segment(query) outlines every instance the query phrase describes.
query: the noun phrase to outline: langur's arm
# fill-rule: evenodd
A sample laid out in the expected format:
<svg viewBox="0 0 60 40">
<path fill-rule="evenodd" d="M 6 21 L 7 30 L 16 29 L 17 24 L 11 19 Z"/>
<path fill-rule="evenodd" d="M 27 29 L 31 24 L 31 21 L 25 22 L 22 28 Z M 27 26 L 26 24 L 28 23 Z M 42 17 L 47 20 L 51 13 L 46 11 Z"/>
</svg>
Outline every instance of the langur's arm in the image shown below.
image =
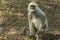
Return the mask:
<svg viewBox="0 0 60 40">
<path fill-rule="evenodd" d="M 31 18 L 31 14 L 28 13 L 28 19 L 29 25 L 30 35 L 32 31 L 32 27 Z"/>
</svg>

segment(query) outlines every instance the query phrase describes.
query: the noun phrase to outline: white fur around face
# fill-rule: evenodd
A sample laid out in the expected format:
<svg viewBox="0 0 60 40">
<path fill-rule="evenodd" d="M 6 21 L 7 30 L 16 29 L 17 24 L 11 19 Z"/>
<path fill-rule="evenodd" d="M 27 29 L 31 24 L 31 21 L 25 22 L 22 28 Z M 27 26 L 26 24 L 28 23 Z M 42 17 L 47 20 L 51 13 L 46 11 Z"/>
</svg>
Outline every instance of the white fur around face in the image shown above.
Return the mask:
<svg viewBox="0 0 60 40">
<path fill-rule="evenodd" d="M 29 3 L 28 7 L 28 11 L 34 11 L 31 9 L 30 8 L 31 5 L 35 5 L 36 9 L 38 6 L 35 2 L 30 2 L 32 3 Z"/>
</svg>

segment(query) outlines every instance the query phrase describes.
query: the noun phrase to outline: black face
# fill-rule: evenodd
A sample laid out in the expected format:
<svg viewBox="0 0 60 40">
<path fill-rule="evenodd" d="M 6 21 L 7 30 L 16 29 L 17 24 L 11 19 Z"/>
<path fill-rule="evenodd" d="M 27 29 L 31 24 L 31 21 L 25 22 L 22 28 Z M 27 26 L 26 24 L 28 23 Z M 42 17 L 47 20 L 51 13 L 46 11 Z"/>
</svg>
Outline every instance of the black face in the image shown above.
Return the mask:
<svg viewBox="0 0 60 40">
<path fill-rule="evenodd" d="M 35 9 L 35 5 L 31 5 L 30 7 L 31 9 Z"/>
</svg>

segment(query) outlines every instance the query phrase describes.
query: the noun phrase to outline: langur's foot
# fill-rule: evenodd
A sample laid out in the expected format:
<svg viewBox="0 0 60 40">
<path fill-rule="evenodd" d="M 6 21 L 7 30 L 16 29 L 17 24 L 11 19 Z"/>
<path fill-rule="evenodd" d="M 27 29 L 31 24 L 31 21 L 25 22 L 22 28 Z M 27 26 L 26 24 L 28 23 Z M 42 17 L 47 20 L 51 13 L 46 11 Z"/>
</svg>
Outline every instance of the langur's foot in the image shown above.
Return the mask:
<svg viewBox="0 0 60 40">
<path fill-rule="evenodd" d="M 34 37 L 34 34 L 29 34 L 29 37 L 32 38 Z"/>
</svg>

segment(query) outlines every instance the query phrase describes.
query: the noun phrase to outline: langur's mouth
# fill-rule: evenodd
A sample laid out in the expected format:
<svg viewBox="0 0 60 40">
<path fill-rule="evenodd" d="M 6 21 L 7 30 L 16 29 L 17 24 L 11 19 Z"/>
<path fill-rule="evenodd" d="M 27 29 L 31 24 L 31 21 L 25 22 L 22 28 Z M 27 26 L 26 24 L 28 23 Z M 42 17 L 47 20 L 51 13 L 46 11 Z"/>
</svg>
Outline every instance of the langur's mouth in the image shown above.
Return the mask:
<svg viewBox="0 0 60 40">
<path fill-rule="evenodd" d="M 31 9 L 35 10 L 35 7 L 31 7 Z"/>
</svg>

